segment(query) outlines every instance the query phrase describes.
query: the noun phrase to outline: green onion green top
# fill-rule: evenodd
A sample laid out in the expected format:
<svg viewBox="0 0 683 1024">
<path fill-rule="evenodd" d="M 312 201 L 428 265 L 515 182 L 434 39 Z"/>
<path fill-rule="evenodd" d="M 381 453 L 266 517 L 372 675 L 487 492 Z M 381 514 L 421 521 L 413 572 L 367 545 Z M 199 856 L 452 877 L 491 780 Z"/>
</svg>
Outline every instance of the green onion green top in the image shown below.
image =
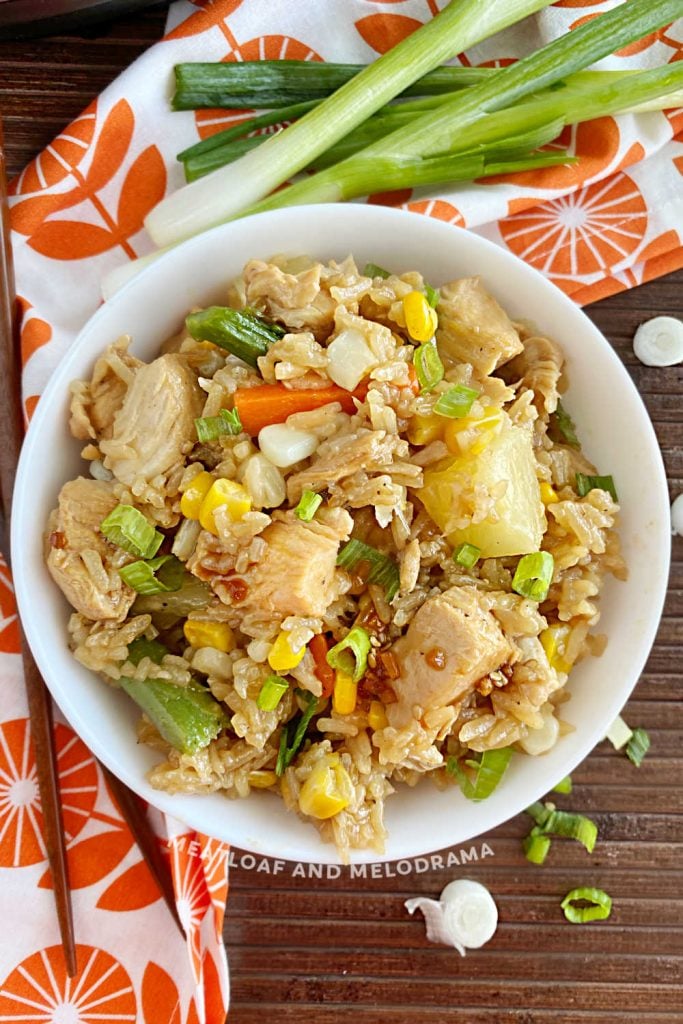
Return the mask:
<svg viewBox="0 0 683 1024">
<path fill-rule="evenodd" d="M 368 657 L 371 647 L 370 637 L 367 631 L 361 626 L 354 626 L 341 641 L 327 652 L 326 659 L 331 667 L 351 677 L 354 682 L 358 682 L 367 670 Z"/>
<path fill-rule="evenodd" d="M 534 827 L 529 834 L 523 839 L 522 844 L 526 858 L 531 862 L 539 865 L 544 863 L 551 846 L 551 841 L 550 837 L 543 833 L 538 827 Z"/>
<path fill-rule="evenodd" d="M 217 416 L 199 418 L 195 419 L 195 426 L 198 440 L 203 443 L 214 441 L 222 435 L 235 436 L 241 434 L 243 429 L 237 409 L 228 410 L 222 409 Z"/>
<path fill-rule="evenodd" d="M 581 924 L 596 920 L 605 920 L 610 916 L 612 905 L 611 897 L 602 890 L 590 887 L 579 887 L 569 892 L 564 898 L 561 903 L 566 919 L 572 923 Z M 585 901 L 589 906 L 576 906 L 575 901 Z"/>
<path fill-rule="evenodd" d="M 440 294 L 438 290 L 434 288 L 425 281 L 424 286 L 425 295 L 430 306 L 436 308 L 440 300 Z"/>
<path fill-rule="evenodd" d="M 544 550 L 521 557 L 517 566 L 512 583 L 512 588 L 516 593 L 540 603 L 546 599 L 552 579 L 554 570 L 554 560 L 552 555 Z"/>
<path fill-rule="evenodd" d="M 280 676 L 276 674 L 272 674 L 265 679 L 257 698 L 257 705 L 259 709 L 269 711 L 275 710 L 278 706 L 282 697 L 289 688 L 289 683 Z"/>
<path fill-rule="evenodd" d="M 551 435 L 555 432 L 552 428 L 556 428 L 556 434 L 560 436 L 552 439 L 563 441 L 568 445 L 579 449 L 580 445 L 576 432 L 576 428 L 571 416 L 565 409 L 561 400 L 558 400 L 556 411 L 551 416 Z"/>
<path fill-rule="evenodd" d="M 513 751 L 512 747 L 483 751 L 480 760 L 466 760 L 465 765 L 477 771 L 473 782 L 461 766 L 457 758 L 452 756 L 447 758 L 446 767 L 447 772 L 455 777 L 463 793 L 467 799 L 478 802 L 490 796 L 500 783 L 508 767 Z"/>
<path fill-rule="evenodd" d="M 432 338 L 415 349 L 413 359 L 420 387 L 422 392 L 427 392 L 433 389 L 444 377 L 444 367 L 439 355 L 435 339 Z"/>
<path fill-rule="evenodd" d="M 394 560 L 387 555 L 383 554 L 373 547 L 355 539 L 350 539 L 339 552 L 336 563 L 340 567 L 352 571 L 361 562 L 368 562 L 371 567 L 367 582 L 377 584 L 384 588 L 387 601 L 391 601 L 399 590 L 400 576 L 398 566 Z"/>
<path fill-rule="evenodd" d="M 450 418 L 462 418 L 468 415 L 474 402 L 481 392 L 463 385 L 458 384 L 452 386 L 444 394 L 440 395 L 434 406 L 434 412 L 439 415 Z"/>
<path fill-rule="evenodd" d="M 481 554 L 481 550 L 474 545 L 464 542 L 455 549 L 453 554 L 453 558 L 456 563 L 466 568 L 472 568 L 478 560 Z"/>
<path fill-rule="evenodd" d="M 650 746 L 650 739 L 646 730 L 638 726 L 633 732 L 626 746 L 626 754 L 635 766 L 639 767 L 648 751 Z"/>
<path fill-rule="evenodd" d="M 600 489 L 609 493 L 616 503 L 618 500 L 617 493 L 612 475 L 606 475 L 602 476 L 598 475 L 593 476 L 580 473 L 576 473 L 576 489 L 578 494 L 583 497 L 589 493 L 592 489 Z"/>
<path fill-rule="evenodd" d="M 312 718 L 318 708 L 319 701 L 311 692 L 297 689 L 296 694 L 307 704 L 298 721 L 290 721 L 282 730 L 276 766 L 276 775 L 281 776 L 292 761 L 304 740 L 305 734 Z M 289 741 L 289 735 L 293 737 L 290 745 Z"/>
<path fill-rule="evenodd" d="M 270 345 L 286 333 L 285 329 L 277 324 L 270 322 L 251 309 L 236 310 L 229 307 L 213 306 L 190 314 L 186 319 L 186 327 L 191 336 L 198 341 L 208 341 L 225 349 L 256 369 L 258 358 L 266 354 Z"/>
<path fill-rule="evenodd" d="M 100 524 L 100 531 L 106 539 L 122 548 L 131 554 L 144 559 L 152 558 L 157 552 L 164 539 L 162 534 L 151 525 L 140 511 L 129 505 L 120 504 L 114 508 Z"/>
<path fill-rule="evenodd" d="M 372 263 L 367 263 L 364 268 L 363 272 L 364 276 L 376 278 L 377 277 L 385 279 L 390 276 L 390 272 L 382 267 Z"/>
<path fill-rule="evenodd" d="M 165 592 L 177 592 L 181 587 L 184 574 L 184 564 L 173 555 L 169 554 L 145 561 L 140 560 L 129 564 L 119 569 L 119 574 L 123 581 L 139 594 L 147 595 Z"/>
<path fill-rule="evenodd" d="M 312 521 L 323 500 L 322 496 L 310 490 L 304 490 L 300 500 L 294 511 L 296 516 L 302 521 L 307 522 Z"/>
</svg>

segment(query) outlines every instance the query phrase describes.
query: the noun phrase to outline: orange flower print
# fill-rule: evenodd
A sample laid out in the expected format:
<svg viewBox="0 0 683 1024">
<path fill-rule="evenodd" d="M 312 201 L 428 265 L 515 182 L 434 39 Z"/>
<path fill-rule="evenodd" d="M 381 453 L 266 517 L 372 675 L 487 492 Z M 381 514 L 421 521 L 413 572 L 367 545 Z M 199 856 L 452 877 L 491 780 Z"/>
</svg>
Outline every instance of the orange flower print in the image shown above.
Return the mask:
<svg viewBox="0 0 683 1024">
<path fill-rule="evenodd" d="M 21 175 L 10 185 L 10 194 L 24 195 L 51 188 L 58 184 L 78 166 L 85 156 L 94 134 L 96 122 L 96 102 L 94 102 L 77 118 L 25 168 Z"/>
<path fill-rule="evenodd" d="M 383 54 L 396 45 L 409 35 L 422 26 L 422 22 L 404 15 L 394 14 L 377 13 L 361 18 L 355 22 L 356 29 L 367 44 L 379 54 Z"/>
<path fill-rule="evenodd" d="M 229 846 L 211 837 L 198 833 L 197 838 L 201 847 L 206 885 L 213 907 L 217 933 L 221 932 L 223 923 L 225 908 L 228 892 L 228 868 Z"/>
<path fill-rule="evenodd" d="M 186 833 L 169 839 L 172 874 L 178 914 L 186 933 L 195 977 L 199 979 L 201 967 L 201 956 L 202 946 L 200 930 L 203 921 L 211 904 L 211 898 L 207 887 L 201 855 L 200 844 L 195 833 Z"/>
<path fill-rule="evenodd" d="M 426 200 L 420 200 L 407 203 L 404 207 L 408 211 L 425 215 L 438 219 L 459 227 L 465 227 L 465 222 L 463 216 L 455 206 L 448 202 L 438 199 L 430 199 Z"/>
<path fill-rule="evenodd" d="M 254 38 L 242 44 L 236 45 L 224 59 L 225 62 L 263 60 L 292 60 L 321 61 L 322 57 L 307 44 L 291 37 L 279 35 L 268 35 Z M 254 110 L 236 109 L 231 110 L 221 109 L 208 109 L 198 111 L 194 117 L 199 136 L 203 139 L 254 116 Z M 259 134 L 268 134 L 280 129 L 278 124 L 262 130 Z"/>
<path fill-rule="evenodd" d="M 520 257 L 552 277 L 571 277 L 599 273 L 604 274 L 632 256 L 642 242 L 647 226 L 647 209 L 641 193 L 631 178 L 623 173 L 578 191 L 509 217 L 499 223 L 501 235 L 509 248 Z"/>
<path fill-rule="evenodd" d="M 239 7 L 244 0 L 190 0 L 197 9 L 197 12 L 183 21 L 164 38 L 168 40 L 197 35 L 205 32 L 215 26 L 225 33 L 227 29 L 227 25 L 225 19 Z"/>
<path fill-rule="evenodd" d="M 20 644 L 17 612 L 11 575 L 4 559 L 0 556 L 0 653 L 16 654 L 20 652 Z"/>
<path fill-rule="evenodd" d="M 34 1022 L 38 1024 L 101 1024 L 104 1020 L 111 1024 L 133 1024 L 136 1020 L 136 998 L 129 975 L 118 961 L 106 951 L 79 944 L 76 948 L 78 974 L 73 979 L 67 976 L 62 946 L 55 945 L 31 954 L 11 972 L 0 988 L 0 1022 Z"/>
<path fill-rule="evenodd" d="M 30 727 L 27 719 L 17 719 L 0 724 L 0 867 L 19 867 L 37 863 L 47 858 L 41 833 L 43 825 L 33 748 L 30 741 Z M 91 754 L 70 728 L 59 723 L 54 727 L 64 828 L 68 843 L 81 831 L 93 809 L 97 794 L 97 770 Z"/>
<path fill-rule="evenodd" d="M 22 365 L 25 366 L 36 350 L 48 342 L 52 336 L 52 329 L 50 325 L 35 314 L 31 305 L 27 300 L 21 297 L 17 297 L 17 302 L 21 312 L 21 325 L 20 338 Z"/>
<path fill-rule="evenodd" d="M 180 999 L 177 987 L 166 971 L 153 962 L 149 962 L 145 970 L 142 985 L 142 1008 L 145 1024 L 181 1024 Z"/>
</svg>

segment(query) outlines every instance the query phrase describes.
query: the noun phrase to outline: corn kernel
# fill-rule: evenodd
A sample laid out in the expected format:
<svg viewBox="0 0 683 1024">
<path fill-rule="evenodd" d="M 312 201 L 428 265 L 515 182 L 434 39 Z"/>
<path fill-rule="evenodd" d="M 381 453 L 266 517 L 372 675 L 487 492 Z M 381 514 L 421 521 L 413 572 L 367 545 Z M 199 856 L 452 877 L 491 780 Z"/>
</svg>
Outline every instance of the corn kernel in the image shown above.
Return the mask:
<svg viewBox="0 0 683 1024">
<path fill-rule="evenodd" d="M 181 497 L 180 508 L 182 515 L 186 518 L 198 521 L 202 504 L 215 479 L 207 471 L 201 471 L 194 477 Z"/>
<path fill-rule="evenodd" d="M 336 674 L 336 679 L 333 694 L 333 709 L 339 714 L 350 714 L 355 710 L 357 701 L 357 685 L 350 676 L 338 671 Z"/>
<path fill-rule="evenodd" d="M 232 521 L 239 521 L 251 508 L 251 501 L 248 491 L 241 485 L 231 480 L 220 478 L 213 482 L 201 505 L 199 516 L 199 520 L 203 528 L 215 535 L 218 533 L 214 519 L 214 511 L 224 505 Z"/>
<path fill-rule="evenodd" d="M 435 310 L 429 304 L 424 294 L 417 291 L 412 291 L 403 298 L 403 308 L 407 329 L 411 338 L 422 343 L 429 341 L 433 336 L 438 325 L 438 318 Z"/>
<path fill-rule="evenodd" d="M 277 672 L 285 672 L 294 668 L 300 663 L 304 656 L 306 651 L 306 645 L 302 646 L 298 651 L 294 652 L 291 647 L 289 641 L 290 634 L 282 630 L 273 644 L 268 655 L 268 662 L 271 668 Z"/>
<path fill-rule="evenodd" d="M 558 672 L 569 673 L 573 663 L 565 659 L 567 641 L 571 630 L 569 625 L 555 625 L 547 628 L 541 632 L 539 637 L 551 667 Z"/>
<path fill-rule="evenodd" d="M 333 754 L 321 759 L 314 767 L 310 775 L 302 785 L 299 795 L 299 807 L 302 813 L 323 820 L 333 817 L 351 803 L 354 794 L 353 785 L 347 772 L 340 762 L 338 755 Z"/>
<path fill-rule="evenodd" d="M 252 770 L 248 776 L 248 782 L 252 788 L 268 788 L 276 784 L 278 777 L 274 770 Z"/>
<path fill-rule="evenodd" d="M 540 483 L 540 493 L 541 499 L 544 505 L 548 505 L 560 501 L 557 493 L 549 483 L 544 481 Z"/>
<path fill-rule="evenodd" d="M 187 642 L 196 649 L 210 647 L 227 653 L 235 648 L 235 639 L 231 628 L 227 623 L 217 622 L 211 622 L 189 619 L 184 624 L 183 631 Z"/>
<path fill-rule="evenodd" d="M 384 729 L 388 725 L 388 721 L 383 704 L 379 701 L 371 701 L 368 715 L 368 724 L 373 731 Z"/>
<path fill-rule="evenodd" d="M 442 437 L 446 421 L 443 416 L 416 414 L 410 418 L 407 434 L 408 440 L 415 445 L 425 445 Z"/>
</svg>

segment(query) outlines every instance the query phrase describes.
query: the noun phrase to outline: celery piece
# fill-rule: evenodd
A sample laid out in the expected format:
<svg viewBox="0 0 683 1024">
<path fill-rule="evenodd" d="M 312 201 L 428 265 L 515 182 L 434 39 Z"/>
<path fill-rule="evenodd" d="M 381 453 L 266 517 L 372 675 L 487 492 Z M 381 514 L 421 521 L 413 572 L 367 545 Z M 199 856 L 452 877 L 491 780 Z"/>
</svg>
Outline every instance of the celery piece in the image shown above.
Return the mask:
<svg viewBox="0 0 683 1024">
<path fill-rule="evenodd" d="M 143 658 L 148 657 L 156 664 L 160 664 L 165 656 L 171 652 L 161 643 L 154 639 L 148 639 L 144 637 L 139 637 L 128 645 L 128 655 L 127 660 L 137 666 Z"/>
<path fill-rule="evenodd" d="M 192 337 L 198 341 L 208 341 L 225 349 L 256 369 L 258 357 L 265 355 L 270 344 L 281 337 L 286 333 L 284 328 L 266 320 L 251 309 L 236 310 L 229 307 L 213 306 L 190 314 L 186 319 L 186 327 Z"/>
<path fill-rule="evenodd" d="M 123 676 L 119 680 L 121 687 L 138 705 L 169 744 L 184 754 L 193 754 L 207 746 L 228 724 L 228 720 L 222 708 L 206 690 L 193 681 L 186 688 L 161 679 L 149 679 L 142 681 Z"/>
</svg>

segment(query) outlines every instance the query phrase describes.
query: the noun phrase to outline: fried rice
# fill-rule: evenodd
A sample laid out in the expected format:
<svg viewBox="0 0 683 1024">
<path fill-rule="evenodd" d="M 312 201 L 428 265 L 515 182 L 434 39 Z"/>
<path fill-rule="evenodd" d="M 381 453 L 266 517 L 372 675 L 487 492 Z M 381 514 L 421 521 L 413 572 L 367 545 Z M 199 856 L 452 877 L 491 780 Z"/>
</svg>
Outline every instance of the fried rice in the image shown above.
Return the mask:
<svg viewBox="0 0 683 1024">
<path fill-rule="evenodd" d="M 617 532 L 619 510 L 612 487 L 578 485 L 597 473 L 580 448 L 561 400 L 563 356 L 557 344 L 510 318 L 476 277 L 447 282 L 435 296 L 418 271 L 383 276 L 359 271 L 351 256 L 338 263 L 279 257 L 248 261 L 240 278 L 225 286 L 225 303 L 280 329 L 253 366 L 219 345 L 184 332 L 167 341 L 148 365 L 129 353 L 129 338 L 118 339 L 98 358 L 91 379 L 71 385 L 71 433 L 84 443 L 85 475 L 64 485 L 46 529 L 46 561 L 72 607 L 68 641 L 76 659 L 114 687 L 122 687 L 145 709 L 137 733 L 162 756 L 149 778 L 161 790 L 266 800 L 276 794 L 347 858 L 353 848 L 385 849 L 384 802 L 399 785 L 416 785 L 426 775 L 440 788 L 456 785 L 488 751 L 512 748 L 521 756 L 542 756 L 568 730 L 560 711 L 570 695 L 570 669 L 585 656 L 601 654 L 607 640 L 595 632 L 605 574 L 626 578 Z M 163 570 L 104 528 L 108 516 L 122 507 L 136 510 L 159 538 L 161 562 L 181 567 L 174 584 L 154 590 Z M 168 720 L 168 694 L 198 701 L 214 727 L 193 741 Z M 520 563 L 542 550 L 553 570 L 543 593 L 518 583 Z M 266 431 L 234 417 L 266 385 L 273 396 Z M 220 422 L 221 412 L 232 414 L 233 428 L 199 441 L 196 424 Z M 135 567 L 145 561 L 152 584 L 140 585 Z M 364 650 L 343 647 L 353 629 Z"/>
</svg>

